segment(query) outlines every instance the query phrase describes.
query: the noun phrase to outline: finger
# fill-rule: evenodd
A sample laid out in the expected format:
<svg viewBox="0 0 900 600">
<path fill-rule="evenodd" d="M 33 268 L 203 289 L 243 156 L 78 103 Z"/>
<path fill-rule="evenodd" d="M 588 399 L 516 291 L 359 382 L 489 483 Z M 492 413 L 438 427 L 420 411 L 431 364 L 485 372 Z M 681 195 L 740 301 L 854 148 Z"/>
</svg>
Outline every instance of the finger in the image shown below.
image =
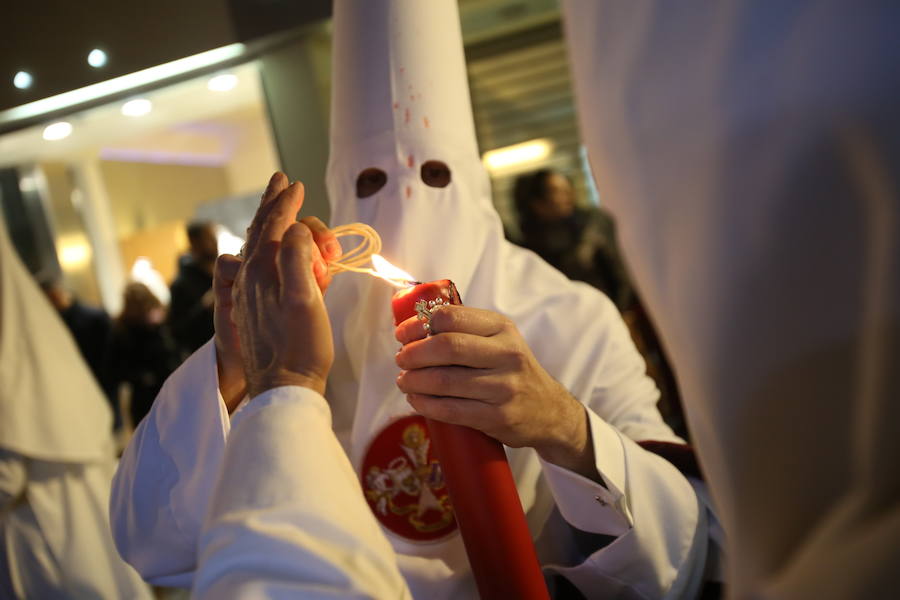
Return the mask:
<svg viewBox="0 0 900 600">
<path fill-rule="evenodd" d="M 406 401 L 420 414 L 428 418 L 447 423 L 466 426 L 482 431 L 490 429 L 496 419 L 496 407 L 476 400 L 464 399 L 445 396 L 433 396 L 417 394 L 409 394 Z"/>
<path fill-rule="evenodd" d="M 263 206 L 272 200 L 289 185 L 289 181 L 286 175 L 280 171 L 276 171 L 271 177 L 261 198 L 260 206 Z"/>
<path fill-rule="evenodd" d="M 446 396 L 483 401 L 491 403 L 492 400 L 499 401 L 506 397 L 501 379 L 492 370 L 463 367 L 431 367 L 401 372 L 396 381 L 400 390 L 407 394 L 415 394 L 437 396 Z"/>
<path fill-rule="evenodd" d="M 217 258 L 214 269 L 213 288 L 215 294 L 216 304 L 218 308 L 231 305 L 232 299 L 232 289 L 241 265 L 241 260 L 234 256 L 227 254 L 223 254 Z"/>
<path fill-rule="evenodd" d="M 314 240 L 324 259 L 328 261 L 333 261 L 339 258 L 342 254 L 342 249 L 336 237 L 326 225 L 318 218 L 314 216 L 301 218 L 301 221 L 308 226 L 313 235 Z"/>
<path fill-rule="evenodd" d="M 288 186 L 288 179 L 282 172 L 276 172 L 272 177 L 262 197 L 260 205 L 250 225 L 247 230 L 246 241 L 243 252 L 244 258 L 248 257 L 252 254 L 256 247 L 263 224 L 272 208 L 272 201 L 280 195 Z"/>
<path fill-rule="evenodd" d="M 228 254 L 222 254 L 216 260 L 214 272 L 214 288 L 230 288 L 233 284 L 239 270 L 242 261 L 236 256 Z"/>
<path fill-rule="evenodd" d="M 463 366 L 477 368 L 492 368 L 504 365 L 506 355 L 509 350 L 497 342 L 496 338 L 458 333 L 440 333 L 427 338 L 411 342 L 403 346 L 395 358 L 397 365 L 404 370 L 441 366 Z"/>
<path fill-rule="evenodd" d="M 286 231 L 296 220 L 296 216 L 302 205 L 304 193 L 304 188 L 302 182 L 294 182 L 280 193 L 270 204 L 271 208 L 262 224 L 256 251 L 264 247 L 269 247 L 280 242 Z"/>
<path fill-rule="evenodd" d="M 311 256 L 313 273 L 316 279 L 318 286 L 323 293 L 330 283 L 331 277 L 326 263 L 322 256 L 321 251 L 317 244 L 313 243 L 311 248 L 312 258 Z"/>
<path fill-rule="evenodd" d="M 280 279 L 282 283 L 281 296 L 283 302 L 293 305 L 310 303 L 319 293 L 318 285 L 312 269 L 312 260 L 314 244 L 312 235 L 308 227 L 302 223 L 296 222 L 288 228 L 283 237 L 278 257 L 278 268 Z"/>
<path fill-rule="evenodd" d="M 450 305 L 444 305 L 434 310 L 430 321 L 432 332 L 440 333 L 449 332 L 465 333 L 480 336 L 489 337 L 499 334 L 511 325 L 510 320 L 496 312 L 464 306 Z M 395 333 L 397 340 L 404 344 L 424 337 L 425 333 L 421 321 L 416 317 L 411 317 L 397 326 Z"/>
</svg>

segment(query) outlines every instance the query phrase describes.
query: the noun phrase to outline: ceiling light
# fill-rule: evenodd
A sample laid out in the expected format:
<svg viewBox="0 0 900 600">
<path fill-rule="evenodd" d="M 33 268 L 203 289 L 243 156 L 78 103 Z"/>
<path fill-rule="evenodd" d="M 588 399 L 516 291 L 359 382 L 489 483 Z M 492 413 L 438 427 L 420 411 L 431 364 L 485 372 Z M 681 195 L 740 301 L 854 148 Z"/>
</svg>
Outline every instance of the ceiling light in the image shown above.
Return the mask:
<svg viewBox="0 0 900 600">
<path fill-rule="evenodd" d="M 64 121 L 60 121 L 47 126 L 43 132 L 43 139 L 50 141 L 54 141 L 63 139 L 69 136 L 73 129 L 71 124 Z"/>
<path fill-rule="evenodd" d="M 549 156 L 553 148 L 552 142 L 542 138 L 489 151 L 484 154 L 483 161 L 487 169 L 493 173 L 519 169 L 545 159 Z"/>
<path fill-rule="evenodd" d="M 246 46 L 240 42 L 194 55 L 111 79 L 0 111 L 0 124 L 6 125 L 34 118 L 52 112 L 64 110 L 74 106 L 162 81 L 199 69 L 235 59 L 246 54 Z"/>
<path fill-rule="evenodd" d="M 238 79 L 236 75 L 229 73 L 226 73 L 218 75 L 211 78 L 208 83 L 208 89 L 212 91 L 221 92 L 229 91 L 237 85 Z"/>
<path fill-rule="evenodd" d="M 121 111 L 123 115 L 133 117 L 143 116 L 151 112 L 152 108 L 152 102 L 148 99 L 142 98 L 138 98 L 127 101 L 122 107 Z"/>
<path fill-rule="evenodd" d="M 94 48 L 88 55 L 87 60 L 89 65 L 95 68 L 99 68 L 105 66 L 107 62 L 107 54 L 102 50 Z"/>
<path fill-rule="evenodd" d="M 33 82 L 33 78 L 31 74 L 24 71 L 20 71 L 15 74 L 13 81 L 15 87 L 19 89 L 26 89 L 30 87 Z"/>
</svg>

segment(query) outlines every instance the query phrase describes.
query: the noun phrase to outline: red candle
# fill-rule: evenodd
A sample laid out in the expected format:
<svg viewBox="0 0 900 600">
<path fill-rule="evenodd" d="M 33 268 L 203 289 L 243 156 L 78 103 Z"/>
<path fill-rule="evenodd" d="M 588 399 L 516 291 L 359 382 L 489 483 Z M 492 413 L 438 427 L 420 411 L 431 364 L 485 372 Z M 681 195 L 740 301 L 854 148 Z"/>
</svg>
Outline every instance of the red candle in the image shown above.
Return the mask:
<svg viewBox="0 0 900 600">
<path fill-rule="evenodd" d="M 478 430 L 427 419 L 433 449 L 441 465 L 454 511 L 480 595 L 483 600 L 550 600 L 507 458 L 501 443 Z M 391 302 L 396 325 L 416 314 L 416 302 L 437 301 L 448 304 L 462 304 L 455 286 L 449 279 L 419 284 L 396 293 Z"/>
</svg>

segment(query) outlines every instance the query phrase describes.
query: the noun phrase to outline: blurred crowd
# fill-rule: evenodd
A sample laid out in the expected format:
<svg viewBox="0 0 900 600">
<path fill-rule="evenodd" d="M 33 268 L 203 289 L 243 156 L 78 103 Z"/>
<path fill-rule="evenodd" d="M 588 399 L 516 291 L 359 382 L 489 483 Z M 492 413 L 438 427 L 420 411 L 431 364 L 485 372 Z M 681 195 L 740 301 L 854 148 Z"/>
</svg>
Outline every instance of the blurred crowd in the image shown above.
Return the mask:
<svg viewBox="0 0 900 600">
<path fill-rule="evenodd" d="M 166 378 L 191 354 L 212 337 L 214 300 L 212 289 L 213 270 L 218 253 L 217 224 L 207 221 L 197 221 L 187 225 L 188 251 L 179 258 L 178 273 L 170 288 L 170 301 L 168 306 L 143 282 L 131 281 L 125 286 L 121 313 L 113 318 L 102 308 L 85 304 L 72 293 L 59 277 L 41 281 L 42 289 L 72 335 L 81 354 L 110 403 L 114 415 L 113 430 L 126 434 L 135 428 L 149 411 Z"/>
</svg>

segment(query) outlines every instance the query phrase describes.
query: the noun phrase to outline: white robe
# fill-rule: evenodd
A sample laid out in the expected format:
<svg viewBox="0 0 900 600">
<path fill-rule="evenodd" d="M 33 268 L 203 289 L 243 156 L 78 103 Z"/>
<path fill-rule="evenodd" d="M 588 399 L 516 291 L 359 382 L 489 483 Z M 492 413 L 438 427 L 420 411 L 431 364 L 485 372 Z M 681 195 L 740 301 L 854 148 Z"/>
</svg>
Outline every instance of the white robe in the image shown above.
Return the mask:
<svg viewBox="0 0 900 600">
<path fill-rule="evenodd" d="M 900 547 L 900 367 L 900 62 L 900 4 L 889 0 L 867 2 L 730 0 L 712 3 L 565 1 L 566 25 L 581 126 L 600 196 L 619 219 L 621 239 L 641 290 L 657 319 L 681 383 L 689 424 L 729 541 L 730 586 L 737 598 L 896 598 Z"/>
<path fill-rule="evenodd" d="M 396 564 L 395 556 L 363 498 L 359 482 L 332 431 L 330 411 L 322 396 L 308 388 L 282 387 L 262 393 L 234 418 L 216 485 L 199 542 L 198 567 L 192 595 L 199 600 L 219 600 L 231 598 L 287 598 L 324 599 L 344 598 L 407 599 L 411 597 Z M 317 452 L 294 453 L 298 439 Z"/>
<path fill-rule="evenodd" d="M 707 549 L 707 509 L 696 496 L 687 480 L 666 461 L 641 449 L 632 440 L 590 412 L 597 468 L 608 488 L 557 467 L 540 462 L 533 450 L 510 450 L 530 522 L 547 523 L 537 535 L 538 553 L 547 571 L 565 575 L 590 596 L 617 593 L 630 598 L 691 597 L 701 584 Z M 232 425 L 247 408 L 240 409 L 230 418 L 218 392 L 214 345 L 208 342 L 170 377 L 122 458 L 112 487 L 111 520 L 119 552 L 149 581 L 158 585 L 191 586 L 196 568 L 196 548 Z M 421 554 L 410 551 L 404 541 L 387 534 L 397 553 L 400 569 L 415 597 L 442 598 L 474 597 L 476 592 L 456 535 L 449 542 L 421 547 Z M 280 460 L 318 451 L 299 440 L 294 444 L 272 449 L 285 455 Z M 618 417 L 624 421 L 654 418 L 654 412 L 629 411 Z M 313 488 L 333 485 L 326 480 L 307 482 Z M 559 512 L 546 519 L 555 502 Z M 590 533 L 616 537 L 612 544 L 607 539 Z M 660 424 L 659 437 L 668 430 Z"/>
<path fill-rule="evenodd" d="M 133 569 L 123 562 L 113 547 L 107 516 L 109 485 L 115 466 L 109 408 L 66 328 L 23 266 L 8 239 L 4 223 L 0 222 L 0 598 L 69 598 L 136 599 L 151 598 L 150 591 Z"/>
</svg>

